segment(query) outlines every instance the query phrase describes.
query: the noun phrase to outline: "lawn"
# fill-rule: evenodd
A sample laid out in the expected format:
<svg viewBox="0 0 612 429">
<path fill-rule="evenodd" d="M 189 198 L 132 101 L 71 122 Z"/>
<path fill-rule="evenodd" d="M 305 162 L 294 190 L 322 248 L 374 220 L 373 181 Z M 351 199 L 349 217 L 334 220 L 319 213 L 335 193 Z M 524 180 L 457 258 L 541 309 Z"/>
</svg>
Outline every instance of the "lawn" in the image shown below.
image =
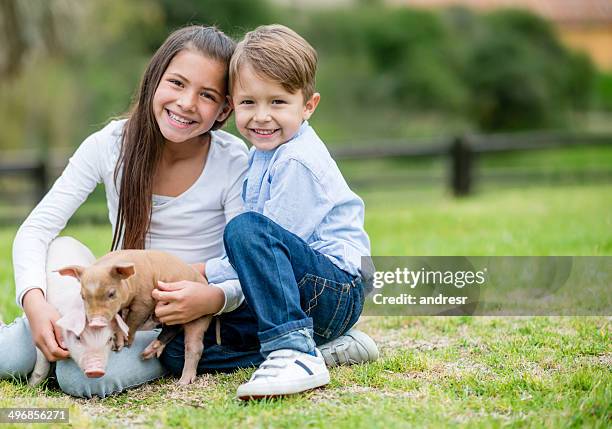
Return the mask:
<svg viewBox="0 0 612 429">
<path fill-rule="evenodd" d="M 200 376 L 195 385 L 181 389 L 169 378 L 105 399 L 84 400 L 69 398 L 52 386 L 34 389 L 9 381 L 0 381 L 0 407 L 19 406 L 69 407 L 73 427 L 122 427 L 128 425 L 184 427 L 332 427 L 337 428 L 380 427 L 608 427 L 612 424 L 612 317 L 363 317 L 358 326 L 377 340 L 383 356 L 376 363 L 331 369 L 331 385 L 304 395 L 279 400 L 242 403 L 235 399 L 235 388 L 249 376 L 251 369 L 227 375 Z M 442 189 L 359 191 L 367 203 L 366 226 L 372 240 L 374 255 L 612 255 L 612 185 L 548 187 L 531 186 L 520 189 L 486 190 L 466 199 L 450 199 Z M 0 310 L 6 322 L 17 315 L 11 276 L 10 249 L 15 228 L 0 228 Z M 67 232 L 89 245 L 99 256 L 109 247 L 110 235 L 109 227 L 74 225 Z"/>
</svg>

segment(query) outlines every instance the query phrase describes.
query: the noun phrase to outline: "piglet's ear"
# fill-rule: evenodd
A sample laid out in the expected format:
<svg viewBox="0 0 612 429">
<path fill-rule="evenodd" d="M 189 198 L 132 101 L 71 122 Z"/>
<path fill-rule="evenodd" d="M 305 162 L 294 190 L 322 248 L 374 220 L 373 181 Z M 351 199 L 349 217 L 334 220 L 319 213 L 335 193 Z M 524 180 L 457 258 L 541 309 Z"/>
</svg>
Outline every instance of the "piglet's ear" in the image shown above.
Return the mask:
<svg viewBox="0 0 612 429">
<path fill-rule="evenodd" d="M 65 330 L 73 332 L 76 336 L 80 336 L 85 328 L 86 320 L 84 311 L 76 310 L 72 310 L 57 321 L 56 324 Z"/>
<path fill-rule="evenodd" d="M 126 279 L 134 275 L 135 271 L 135 267 L 134 263 L 124 262 L 126 263 L 119 263 L 111 267 L 111 275 L 118 278 L 122 279 Z"/>
<path fill-rule="evenodd" d="M 79 296 L 77 300 L 71 301 L 62 318 L 61 318 L 55 323 L 66 331 L 72 331 L 76 336 L 80 336 L 85 328 L 86 322 L 86 316 L 84 304 L 82 299 Z"/>
<path fill-rule="evenodd" d="M 122 318 L 119 314 L 116 314 L 115 316 L 115 320 L 119 328 L 123 333 L 126 336 L 128 336 L 129 330 L 129 328 Z"/>
<path fill-rule="evenodd" d="M 71 276 L 77 279 L 79 281 L 84 271 L 84 267 L 75 265 L 73 266 L 69 266 L 61 268 L 54 271 L 56 272 L 63 276 Z"/>
</svg>

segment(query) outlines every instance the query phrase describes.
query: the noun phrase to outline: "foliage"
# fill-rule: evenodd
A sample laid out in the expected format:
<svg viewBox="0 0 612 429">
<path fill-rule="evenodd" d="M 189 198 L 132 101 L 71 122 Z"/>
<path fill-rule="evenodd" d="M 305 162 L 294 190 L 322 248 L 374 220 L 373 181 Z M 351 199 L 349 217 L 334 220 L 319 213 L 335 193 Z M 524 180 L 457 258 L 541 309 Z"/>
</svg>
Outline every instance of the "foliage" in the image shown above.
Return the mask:
<svg viewBox="0 0 612 429">
<path fill-rule="evenodd" d="M 451 43 L 438 17 L 428 12 L 402 9 L 383 14 L 369 15 L 371 17 L 363 22 L 360 33 L 367 51 L 375 66 L 371 83 L 373 87 L 381 86 L 386 89 L 382 99 L 394 98 L 398 105 L 415 109 L 425 109 L 438 108 L 447 109 L 459 106 L 464 96 L 459 79 L 453 72 L 453 67 L 443 66 L 454 61 Z"/>
<path fill-rule="evenodd" d="M 569 53 L 561 46 L 549 25 L 540 19 L 523 11 L 510 11 L 494 12 L 484 17 L 484 29 L 473 42 L 464 78 L 470 88 L 472 102 L 469 110 L 484 130 L 537 128 L 560 123 L 559 119 L 567 112 L 569 107 L 584 107 L 590 93 L 594 70 L 590 62 L 583 56 Z"/>
<path fill-rule="evenodd" d="M 452 9 L 441 14 L 408 9 L 382 9 L 366 7 L 347 10 L 319 12 L 305 30 L 324 57 L 333 57 L 338 66 L 333 72 L 345 78 L 340 80 L 324 73 L 325 80 L 334 81 L 335 95 L 353 92 L 352 97 L 342 99 L 334 98 L 330 111 L 336 111 L 342 102 L 372 106 L 393 105 L 395 109 L 407 111 L 432 110 L 453 113 L 462 111 L 483 130 L 527 129 L 561 125 L 565 115 L 572 109 L 588 107 L 591 96 L 594 68 L 584 55 L 571 53 L 560 44 L 550 26 L 543 20 L 526 12 L 509 10 L 478 16 L 464 9 Z"/>
<path fill-rule="evenodd" d="M 594 103 L 596 107 L 610 111 L 612 111 L 612 73 L 598 73 L 595 80 L 595 84 L 596 89 L 594 92 L 594 96 L 595 100 Z"/>
<path fill-rule="evenodd" d="M 166 28 L 173 29 L 189 23 L 196 23 L 208 25 L 216 25 L 229 35 L 237 38 L 259 25 L 269 24 L 277 21 L 277 11 L 266 1 L 238 0 L 226 0 L 222 2 L 211 0 L 161 0 L 160 4 L 166 17 Z M 167 34 L 161 33 L 161 39 L 152 47 L 157 48 Z"/>
<path fill-rule="evenodd" d="M 314 14 L 304 29 L 307 38 L 320 52 L 322 70 L 327 61 L 333 61 L 336 66 L 333 71 L 320 73 L 320 83 L 334 88 L 337 93 L 325 94 L 336 105 L 329 110 L 335 110 L 341 104 L 355 104 L 354 109 L 391 106 L 398 111 L 431 110 L 447 111 L 460 109 L 467 95 L 456 72 L 453 46 L 441 19 L 430 12 L 407 9 L 386 9 L 366 6 L 361 8 L 333 11 L 324 10 Z M 352 95 L 347 98 L 337 95 Z"/>
<path fill-rule="evenodd" d="M 143 70 L 152 53 L 171 30 L 189 23 L 215 24 L 236 38 L 259 24 L 278 22 L 291 26 L 306 37 L 319 51 L 320 64 L 317 82 L 323 99 L 312 121 L 326 141 L 416 136 L 435 133 L 461 133 L 469 131 L 564 126 L 569 111 L 589 109 L 593 101 L 598 108 L 610 108 L 609 96 L 593 96 L 593 89 L 607 95 L 608 79 L 602 74 L 594 81 L 593 66 L 584 55 L 571 53 L 560 44 L 547 23 L 524 12 L 509 11 L 479 16 L 461 8 L 439 13 L 405 8 L 391 8 L 378 1 L 360 1 L 349 7 L 316 9 L 284 7 L 267 1 L 231 0 L 220 2 L 209 0 L 105 0 L 79 3 L 78 11 L 62 23 L 57 39 L 62 41 L 62 49 L 51 55 L 31 55 L 18 76 L 0 81 L 0 115 L 11 118 L 0 130 L 0 148 L 38 148 L 75 146 L 112 117 L 126 112 Z"/>
<path fill-rule="evenodd" d="M 0 30 L 3 42 L 0 46 L 0 77 L 4 79 L 11 79 L 21 72 L 24 65 L 34 55 L 57 56 L 63 53 L 68 37 L 62 29 L 78 18 L 80 8 L 76 0 L 52 0 L 32 2 L 27 2 L 15 0 L 3 0 L 0 4 Z"/>
<path fill-rule="evenodd" d="M 108 118 L 125 112 L 149 54 L 143 45 L 152 29 L 160 25 L 160 13 L 149 0 L 137 0 L 127 3 L 120 0 L 108 0 L 103 3 L 93 2 L 81 5 L 83 9 L 80 19 L 62 29 L 68 41 L 64 55 L 51 57 L 42 55 L 33 57 L 21 74 L 13 79 L 0 81 L 0 112 L 10 119 L 0 132 L 0 148 L 26 147 L 39 149 L 43 152 L 49 147 L 59 147 L 74 146 L 88 134 L 98 129 Z"/>
</svg>

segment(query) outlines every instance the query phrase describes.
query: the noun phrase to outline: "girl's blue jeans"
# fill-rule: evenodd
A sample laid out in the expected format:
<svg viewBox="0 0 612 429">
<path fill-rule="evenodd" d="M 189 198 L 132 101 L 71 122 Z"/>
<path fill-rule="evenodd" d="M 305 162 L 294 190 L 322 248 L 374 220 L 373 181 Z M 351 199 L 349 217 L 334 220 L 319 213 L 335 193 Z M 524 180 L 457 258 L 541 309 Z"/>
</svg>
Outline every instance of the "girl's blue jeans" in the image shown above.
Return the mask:
<svg viewBox="0 0 612 429">
<path fill-rule="evenodd" d="M 204 354 L 198 368 L 199 372 L 230 370 L 240 367 L 258 365 L 270 352 L 280 349 L 292 349 L 308 353 L 314 351 L 315 345 L 321 345 L 340 336 L 356 323 L 363 308 L 364 294 L 361 278 L 350 275 L 337 267 L 324 255 L 314 250 L 303 240 L 266 217 L 254 212 L 247 212 L 236 217 L 227 225 L 224 235 L 225 248 L 230 262 L 238 274 L 245 298 L 244 302 L 236 311 L 220 315 L 220 331 L 221 345 L 216 344 L 214 322 L 206 334 Z M 181 334 L 167 346 L 161 358 L 162 364 L 174 374 L 182 373 L 184 350 L 183 336 Z"/>
</svg>

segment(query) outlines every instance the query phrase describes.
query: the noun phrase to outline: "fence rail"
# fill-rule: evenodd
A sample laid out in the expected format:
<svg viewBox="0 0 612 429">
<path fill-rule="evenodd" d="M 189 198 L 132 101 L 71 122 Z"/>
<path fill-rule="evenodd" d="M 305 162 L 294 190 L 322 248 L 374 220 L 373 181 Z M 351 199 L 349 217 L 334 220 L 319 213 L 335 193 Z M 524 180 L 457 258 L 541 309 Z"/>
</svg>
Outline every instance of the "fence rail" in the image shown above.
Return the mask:
<svg viewBox="0 0 612 429">
<path fill-rule="evenodd" d="M 44 161 L 37 161 L 35 162 L 24 162 L 0 163 L 0 176 L 27 176 L 35 183 L 37 198 L 42 199 L 47 191 L 48 187 L 48 164 Z"/>
<path fill-rule="evenodd" d="M 334 158 L 338 160 L 404 159 L 443 158 L 449 159 L 448 182 L 455 196 L 467 196 L 473 191 L 474 173 L 478 158 L 490 154 L 522 151 L 545 150 L 567 147 L 612 145 L 612 134 L 587 134 L 539 132 L 525 133 L 482 135 L 470 135 L 418 141 L 390 142 L 381 141 L 376 142 L 367 147 L 330 147 Z M 56 171 L 58 162 L 47 160 L 3 162 L 0 156 L 0 176 L 26 176 L 35 184 L 37 197 L 42 198 L 48 189 L 50 171 Z M 598 175 L 606 179 L 606 171 Z"/>
<path fill-rule="evenodd" d="M 612 134 L 577 134 L 541 132 L 530 133 L 485 135 L 470 135 L 425 141 L 415 145 L 413 142 L 406 142 L 402 145 L 397 143 L 390 145 L 381 144 L 377 143 L 367 148 L 339 148 L 331 150 L 335 159 L 340 160 L 434 158 L 448 158 L 450 169 L 448 174 L 450 186 L 454 195 L 459 197 L 468 195 L 473 191 L 474 173 L 478 158 L 490 154 L 537 150 L 547 150 L 567 147 L 612 145 Z"/>
</svg>

